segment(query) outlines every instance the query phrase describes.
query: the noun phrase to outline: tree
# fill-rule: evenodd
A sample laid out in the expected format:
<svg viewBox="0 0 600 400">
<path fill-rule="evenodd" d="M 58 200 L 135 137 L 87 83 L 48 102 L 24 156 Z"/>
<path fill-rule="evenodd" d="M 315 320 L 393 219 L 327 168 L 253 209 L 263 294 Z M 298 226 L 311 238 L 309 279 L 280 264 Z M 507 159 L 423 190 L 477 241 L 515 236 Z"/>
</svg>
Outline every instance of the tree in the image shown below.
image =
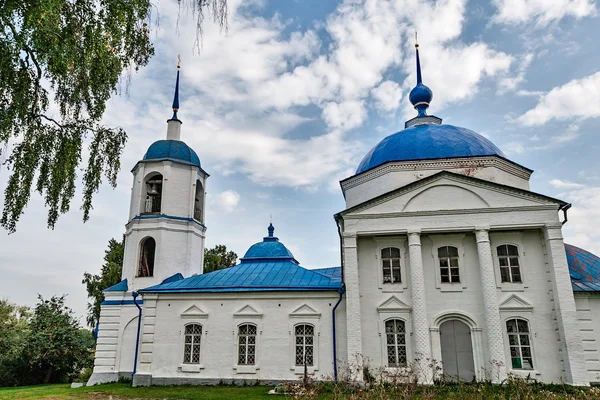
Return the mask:
<svg viewBox="0 0 600 400">
<path fill-rule="evenodd" d="M 236 264 L 237 260 L 237 254 L 232 251 L 227 251 L 226 245 L 217 245 L 212 249 L 205 249 L 204 254 L 204 273 L 206 273 L 230 267 Z"/>
<path fill-rule="evenodd" d="M 118 283 L 121 279 L 124 253 L 124 244 L 125 236 L 120 243 L 114 239 L 109 239 L 108 248 L 105 252 L 104 260 L 105 262 L 102 267 L 100 275 L 93 275 L 87 272 L 84 275 L 82 283 L 86 285 L 88 296 L 91 300 L 87 305 L 88 313 L 86 320 L 89 327 L 94 328 L 100 317 L 100 305 L 104 299 L 103 290 Z"/>
<path fill-rule="evenodd" d="M 127 139 L 126 131 L 119 127 L 110 127 L 101 124 L 107 101 L 120 87 L 124 72 L 129 73 L 145 66 L 154 54 L 154 48 L 150 40 L 152 0 L 54 0 L 34 1 L 0 0 L 0 145 L 13 139 L 18 142 L 11 151 L 6 163 L 11 172 L 5 192 L 5 201 L 0 221 L 0 225 L 10 232 L 14 231 L 34 189 L 44 197 L 48 211 L 47 226 L 53 228 L 59 216 L 69 210 L 75 193 L 78 165 L 83 171 L 83 197 L 82 202 L 83 220 L 88 221 L 93 198 L 104 178 L 114 187 L 120 167 L 120 157 Z M 222 27 L 226 25 L 227 11 L 227 0 L 178 0 L 191 8 L 197 19 L 197 33 L 201 36 L 205 10 L 210 10 L 215 21 Z M 86 164 L 82 160 L 82 148 L 85 142 L 90 152 Z M 51 104 L 56 104 L 56 110 L 51 109 Z"/>
<path fill-rule="evenodd" d="M 0 298 L 0 386 L 17 384 L 19 379 L 18 372 L 23 367 L 21 356 L 26 343 L 28 331 L 28 321 L 30 317 L 30 309 L 27 307 L 21 307 Z"/>
</svg>

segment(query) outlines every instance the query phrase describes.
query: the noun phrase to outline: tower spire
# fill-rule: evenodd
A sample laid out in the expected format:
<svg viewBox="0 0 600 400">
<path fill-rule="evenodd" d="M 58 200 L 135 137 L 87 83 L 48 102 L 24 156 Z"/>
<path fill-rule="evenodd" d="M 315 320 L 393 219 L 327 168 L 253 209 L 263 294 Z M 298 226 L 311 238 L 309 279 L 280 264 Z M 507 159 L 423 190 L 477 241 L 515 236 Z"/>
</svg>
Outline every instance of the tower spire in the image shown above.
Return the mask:
<svg viewBox="0 0 600 400">
<path fill-rule="evenodd" d="M 182 121 L 178 119 L 177 113 L 179 109 L 179 81 L 180 77 L 181 59 L 179 55 L 178 57 L 177 71 L 174 97 L 172 106 L 173 114 L 172 118 L 167 121 L 168 125 L 167 134 L 167 140 L 180 140 L 180 134 Z"/>
<path fill-rule="evenodd" d="M 426 86 L 422 82 L 421 63 L 420 65 L 419 47 L 417 34 L 415 31 L 415 44 L 416 58 L 417 80 L 417 84 L 411 91 L 409 95 L 410 101 L 418 112 L 418 117 L 423 117 L 427 115 L 426 111 L 433 97 L 432 91 Z"/>
<path fill-rule="evenodd" d="M 422 83 L 422 79 L 420 62 L 419 53 L 419 46 L 418 41 L 417 32 L 415 32 L 415 41 L 416 57 L 417 77 L 417 85 Z"/>
</svg>

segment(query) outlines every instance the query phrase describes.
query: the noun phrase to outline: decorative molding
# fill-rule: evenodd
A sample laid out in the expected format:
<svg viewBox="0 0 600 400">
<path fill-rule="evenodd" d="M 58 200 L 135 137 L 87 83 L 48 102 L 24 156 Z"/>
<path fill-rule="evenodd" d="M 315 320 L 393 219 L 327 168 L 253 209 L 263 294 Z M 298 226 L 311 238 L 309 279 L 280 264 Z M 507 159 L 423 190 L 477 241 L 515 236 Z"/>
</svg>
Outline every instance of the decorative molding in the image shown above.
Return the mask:
<svg viewBox="0 0 600 400">
<path fill-rule="evenodd" d="M 529 311 L 529 312 L 533 311 L 533 306 L 529 303 L 520 297 L 515 294 L 510 295 L 504 302 L 499 305 L 499 310 L 502 311 L 514 312 L 523 311 Z"/>
<path fill-rule="evenodd" d="M 192 305 L 183 312 L 181 313 L 181 317 L 184 318 L 207 318 L 208 314 L 206 313 L 196 305 Z"/>
<path fill-rule="evenodd" d="M 320 318 L 321 314 L 319 313 L 314 309 L 306 304 L 304 304 L 298 308 L 288 315 L 292 318 Z"/>
<path fill-rule="evenodd" d="M 410 306 L 400 300 L 396 296 L 392 296 L 387 300 L 385 301 L 376 308 L 379 313 L 399 313 L 397 312 L 403 313 L 410 312 L 411 308 Z"/>
<path fill-rule="evenodd" d="M 348 214 L 343 217 L 347 220 L 352 219 L 370 219 L 387 218 L 400 217 L 423 216 L 449 215 L 464 214 L 472 214 L 509 212 L 522 211 L 539 211 L 556 210 L 556 205 L 536 205 L 534 206 L 500 207 L 494 208 L 462 209 L 455 209 L 427 211 L 397 212 L 372 214 Z M 535 227 L 542 227 L 537 223 Z M 521 227 L 525 225 L 517 225 Z"/>
<path fill-rule="evenodd" d="M 262 318 L 263 314 L 258 312 L 258 311 L 249 305 L 246 305 L 239 310 L 235 313 L 233 315 L 234 317 L 241 318 Z"/>
</svg>

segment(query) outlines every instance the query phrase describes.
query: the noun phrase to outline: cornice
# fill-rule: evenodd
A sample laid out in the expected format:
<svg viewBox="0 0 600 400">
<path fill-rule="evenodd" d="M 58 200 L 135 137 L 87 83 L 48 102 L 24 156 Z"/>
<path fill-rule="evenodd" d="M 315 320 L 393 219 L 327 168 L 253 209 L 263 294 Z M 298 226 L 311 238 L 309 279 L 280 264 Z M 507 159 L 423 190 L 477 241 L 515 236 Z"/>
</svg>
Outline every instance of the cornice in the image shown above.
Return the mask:
<svg viewBox="0 0 600 400">
<path fill-rule="evenodd" d="M 461 209 L 436 210 L 430 211 L 395 212 L 391 213 L 363 214 L 349 214 L 344 216 L 344 219 L 348 220 L 353 219 L 375 219 L 390 218 L 405 217 L 424 216 L 447 215 L 468 214 L 491 213 L 518 212 L 557 210 L 554 205 L 536 205 L 532 206 L 503 207 L 489 208 Z"/>
</svg>

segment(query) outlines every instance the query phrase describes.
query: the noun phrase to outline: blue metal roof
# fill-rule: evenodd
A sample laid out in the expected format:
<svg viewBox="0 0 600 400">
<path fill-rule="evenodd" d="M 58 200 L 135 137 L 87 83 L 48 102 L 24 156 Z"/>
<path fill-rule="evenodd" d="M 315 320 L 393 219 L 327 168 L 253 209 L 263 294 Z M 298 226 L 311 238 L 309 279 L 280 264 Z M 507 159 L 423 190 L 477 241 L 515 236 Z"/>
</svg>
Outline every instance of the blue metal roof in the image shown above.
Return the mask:
<svg viewBox="0 0 600 400">
<path fill-rule="evenodd" d="M 600 291 L 600 257 L 573 245 L 565 244 L 565 246 L 570 273 L 572 286 L 575 292 L 596 292 Z"/>
<path fill-rule="evenodd" d="M 357 169 L 357 174 L 391 161 L 403 161 L 448 158 L 496 155 L 505 158 L 501 150 L 486 138 L 469 129 L 445 124 L 424 124 L 408 128 L 387 137 L 374 147 L 363 159 Z"/>
<path fill-rule="evenodd" d="M 122 280 L 118 283 L 108 288 L 104 289 L 104 291 L 113 291 L 118 292 L 116 291 L 126 292 L 128 289 L 128 283 L 127 279 L 123 279 L 125 280 Z"/>
<path fill-rule="evenodd" d="M 169 160 L 194 165 L 201 168 L 200 160 L 197 154 L 186 144 L 182 141 L 176 140 L 160 140 L 153 143 L 148 149 L 143 158 L 144 161 L 155 160 Z"/>
</svg>

